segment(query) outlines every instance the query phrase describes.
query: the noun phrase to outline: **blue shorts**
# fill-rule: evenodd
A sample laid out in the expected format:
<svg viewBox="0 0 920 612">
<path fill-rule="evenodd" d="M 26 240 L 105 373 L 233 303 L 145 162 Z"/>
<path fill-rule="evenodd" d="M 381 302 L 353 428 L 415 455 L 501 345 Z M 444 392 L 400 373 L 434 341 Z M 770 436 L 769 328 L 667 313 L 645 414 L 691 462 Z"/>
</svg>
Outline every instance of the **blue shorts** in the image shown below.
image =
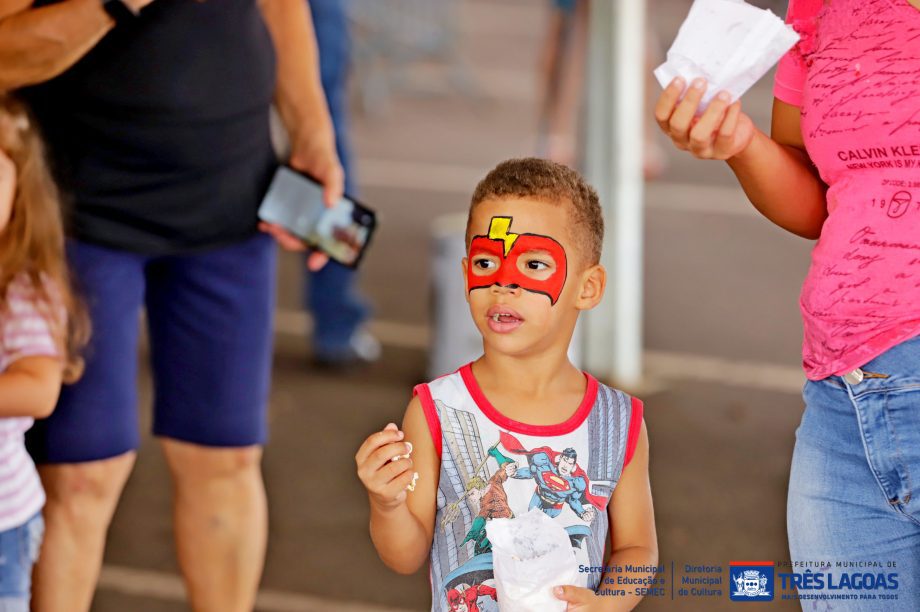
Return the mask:
<svg viewBox="0 0 920 612">
<path fill-rule="evenodd" d="M 32 568 L 37 559 L 43 536 L 45 526 L 40 512 L 18 527 L 0 532 L 0 612 L 28 612 L 30 607 L 31 578 Z"/>
<path fill-rule="evenodd" d="M 86 370 L 80 381 L 64 388 L 57 408 L 49 418 L 38 422 L 27 434 L 27 447 L 37 463 L 75 463 L 115 457 L 139 447 L 138 399 L 138 342 L 141 308 L 146 307 L 154 388 L 153 434 L 211 447 L 235 447 L 263 444 L 266 437 L 266 414 L 270 382 L 276 251 L 271 237 L 261 234 L 236 244 L 186 255 L 150 256 L 76 242 L 68 243 L 68 253 L 78 292 L 88 307 L 93 326 L 92 338 L 86 352 Z"/>
</svg>

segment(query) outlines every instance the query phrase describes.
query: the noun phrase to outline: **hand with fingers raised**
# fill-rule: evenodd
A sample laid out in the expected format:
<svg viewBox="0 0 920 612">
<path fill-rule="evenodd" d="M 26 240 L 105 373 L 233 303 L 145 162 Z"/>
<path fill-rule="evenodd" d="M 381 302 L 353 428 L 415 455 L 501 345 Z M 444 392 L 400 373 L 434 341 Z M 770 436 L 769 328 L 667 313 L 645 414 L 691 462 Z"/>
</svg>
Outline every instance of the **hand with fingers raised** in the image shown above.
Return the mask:
<svg viewBox="0 0 920 612">
<path fill-rule="evenodd" d="M 658 99 L 655 109 L 655 118 L 660 128 L 672 141 L 678 149 L 688 151 L 699 159 L 728 160 L 743 152 L 753 140 L 756 128 L 749 116 L 742 112 L 740 100 L 732 103 L 730 94 L 724 91 L 715 96 L 707 108 L 700 110 L 700 103 L 706 91 L 707 83 L 703 78 L 694 79 L 688 89 L 684 80 L 678 77 L 671 82 Z"/>
</svg>

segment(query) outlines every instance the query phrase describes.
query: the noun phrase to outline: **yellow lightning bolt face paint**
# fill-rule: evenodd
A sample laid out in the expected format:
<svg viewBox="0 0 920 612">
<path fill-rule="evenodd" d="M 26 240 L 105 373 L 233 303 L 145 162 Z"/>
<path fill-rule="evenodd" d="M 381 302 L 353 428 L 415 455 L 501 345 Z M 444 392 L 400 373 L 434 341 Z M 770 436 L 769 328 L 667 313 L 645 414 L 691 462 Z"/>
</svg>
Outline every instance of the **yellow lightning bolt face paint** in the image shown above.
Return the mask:
<svg viewBox="0 0 920 612">
<path fill-rule="evenodd" d="M 470 246 L 467 273 L 469 291 L 493 286 L 518 287 L 531 292 L 547 296 L 553 305 L 559 299 L 566 279 L 567 270 L 566 255 L 562 245 L 551 237 L 534 234 L 521 234 L 511 233 L 512 217 L 492 217 L 488 235 L 473 236 Z M 533 251 L 541 251 L 549 253 L 556 265 L 556 269 L 549 278 L 541 279 L 532 278 L 519 269 L 518 260 L 520 256 Z M 474 260 L 477 255 L 485 255 L 496 258 L 499 264 L 492 274 L 483 274 L 481 270 L 474 271 Z"/>
<path fill-rule="evenodd" d="M 504 244 L 504 256 L 507 257 L 519 235 L 510 232 L 510 226 L 512 222 L 512 217 L 492 217 L 488 235 L 489 239 L 496 240 L 502 240 Z"/>
</svg>

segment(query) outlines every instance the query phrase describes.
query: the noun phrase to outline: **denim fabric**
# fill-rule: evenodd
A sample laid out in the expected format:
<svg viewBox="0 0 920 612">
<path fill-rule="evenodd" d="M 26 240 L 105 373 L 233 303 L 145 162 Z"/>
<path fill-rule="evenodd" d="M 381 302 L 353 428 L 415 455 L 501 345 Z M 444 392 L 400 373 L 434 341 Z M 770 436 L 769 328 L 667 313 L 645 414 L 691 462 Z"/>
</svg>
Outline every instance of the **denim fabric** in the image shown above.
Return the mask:
<svg viewBox="0 0 920 612">
<path fill-rule="evenodd" d="M 813 562 L 812 572 L 830 564 L 829 571 L 897 572 L 899 585 L 896 601 L 803 601 L 803 609 L 861 611 L 875 610 L 916 612 L 920 607 L 920 492 L 916 488 L 920 478 L 920 338 L 910 339 L 862 366 L 863 380 L 854 384 L 839 375 L 806 383 L 804 394 L 806 409 L 798 429 L 790 479 L 787 513 L 790 552 L 794 562 Z M 837 568 L 836 562 L 880 562 L 883 568 Z M 889 561 L 896 563 L 896 568 L 888 568 Z M 794 571 L 804 571 L 804 565 Z"/>
<path fill-rule="evenodd" d="M 349 138 L 349 122 L 346 87 L 350 60 L 350 36 L 346 10 L 347 0 L 311 0 L 309 4 L 314 23 L 320 57 L 322 83 L 328 102 L 335 130 L 337 151 L 345 172 L 345 191 L 356 196 Z M 369 308 L 355 289 L 356 274 L 354 270 L 331 261 L 322 270 L 308 274 L 305 291 L 305 305 L 313 315 L 315 323 L 313 341 L 316 351 L 330 357 L 348 350 L 352 334 L 369 316 Z"/>
<path fill-rule="evenodd" d="M 21 526 L 0 532 L 0 612 L 29 612 L 32 567 L 37 559 L 44 531 L 43 517 L 38 513 Z"/>
</svg>

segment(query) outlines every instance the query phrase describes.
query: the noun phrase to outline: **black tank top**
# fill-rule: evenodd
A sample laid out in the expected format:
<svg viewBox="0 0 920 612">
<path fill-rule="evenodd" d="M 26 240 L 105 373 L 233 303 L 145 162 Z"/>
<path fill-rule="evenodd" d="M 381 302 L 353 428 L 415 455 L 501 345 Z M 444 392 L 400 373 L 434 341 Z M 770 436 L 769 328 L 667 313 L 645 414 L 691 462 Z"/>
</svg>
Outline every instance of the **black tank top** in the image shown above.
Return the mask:
<svg viewBox="0 0 920 612">
<path fill-rule="evenodd" d="M 268 118 L 275 80 L 274 47 L 255 0 L 156 0 L 134 22 L 118 24 L 100 43 L 70 69 L 48 82 L 20 91 L 35 114 L 50 151 L 53 168 L 67 200 L 71 202 L 68 218 L 71 234 L 81 240 L 143 253 L 159 254 L 199 249 L 245 238 L 256 230 L 256 211 L 276 164 L 270 140 Z M 34 5 L 52 4 L 45 0 Z"/>
</svg>

